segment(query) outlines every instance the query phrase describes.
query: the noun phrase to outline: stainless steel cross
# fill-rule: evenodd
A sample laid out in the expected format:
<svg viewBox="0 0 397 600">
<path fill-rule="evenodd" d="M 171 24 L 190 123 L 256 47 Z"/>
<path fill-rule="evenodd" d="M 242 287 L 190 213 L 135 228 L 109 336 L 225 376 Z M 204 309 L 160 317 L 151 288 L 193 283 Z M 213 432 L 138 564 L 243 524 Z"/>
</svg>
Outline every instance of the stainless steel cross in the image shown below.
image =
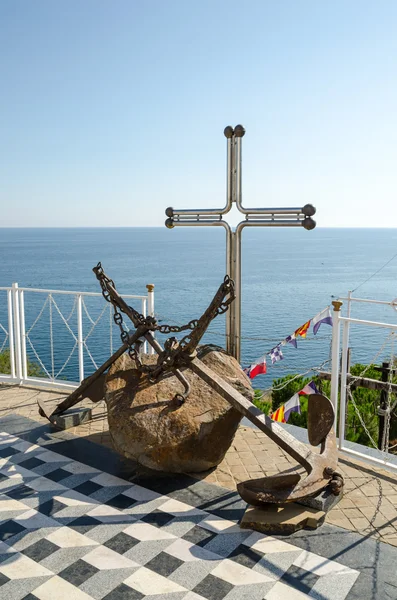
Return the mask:
<svg viewBox="0 0 397 600">
<path fill-rule="evenodd" d="M 286 226 L 291 227 L 302 226 L 309 231 L 317 225 L 311 217 L 315 214 L 316 210 L 310 203 L 301 208 L 244 208 L 242 204 L 242 137 L 246 134 L 243 125 L 237 125 L 234 129 L 230 126 L 225 128 L 224 134 L 227 139 L 227 182 L 226 205 L 219 209 L 175 209 L 171 207 L 166 209 L 166 227 L 171 229 L 176 226 L 223 226 L 226 231 L 226 272 L 235 282 L 235 290 L 236 298 L 226 316 L 226 350 L 240 362 L 241 340 L 241 242 L 242 230 L 247 226 L 272 227 Z M 234 202 L 240 212 L 245 218 L 233 229 L 223 218 L 232 208 Z"/>
</svg>

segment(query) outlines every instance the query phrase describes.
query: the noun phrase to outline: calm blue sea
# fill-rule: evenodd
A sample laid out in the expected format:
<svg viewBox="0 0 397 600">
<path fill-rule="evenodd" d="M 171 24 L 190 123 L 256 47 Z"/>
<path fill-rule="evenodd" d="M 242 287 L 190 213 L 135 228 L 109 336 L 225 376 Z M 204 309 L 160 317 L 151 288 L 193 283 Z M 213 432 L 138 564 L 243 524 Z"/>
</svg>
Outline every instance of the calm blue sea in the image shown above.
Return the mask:
<svg viewBox="0 0 397 600">
<path fill-rule="evenodd" d="M 114 280 L 121 293 L 145 294 L 147 283 L 155 283 L 155 306 L 158 317 L 161 321 L 181 324 L 199 316 L 211 299 L 225 273 L 225 240 L 223 230 L 212 228 L 177 228 L 171 231 L 164 228 L 119 228 L 25 229 L 0 229 L 0 286 L 8 286 L 15 282 L 24 287 L 87 291 L 100 291 L 92 269 L 101 260 L 105 270 Z M 344 296 L 386 263 L 397 251 L 397 229 L 332 229 L 318 228 L 310 232 L 299 229 L 269 229 L 245 230 L 243 235 L 242 362 L 244 367 L 272 347 L 330 303 L 333 297 Z M 306 340 L 298 341 L 298 350 L 288 345 L 284 350 L 284 361 L 268 368 L 268 375 L 256 378 L 256 384 L 263 388 L 271 384 L 272 380 L 287 373 L 302 372 L 325 361 L 329 355 L 331 327 L 324 325 L 316 337 L 310 332 Z M 390 301 L 397 297 L 397 258 L 356 291 L 356 296 Z M 386 331 L 355 325 L 352 332 L 352 362 L 366 362 L 372 360 L 386 336 Z M 74 341 L 54 306 L 52 314 L 55 343 L 54 368 L 57 373 L 72 350 Z M 51 371 L 52 363 L 49 341 L 49 307 L 45 306 L 40 319 L 30 332 L 30 338 L 43 363 Z M 109 313 L 105 313 L 86 343 L 94 359 L 99 362 L 109 354 Z M 361 305 L 354 309 L 354 316 L 397 323 L 397 313 L 389 307 Z M 31 292 L 25 294 L 27 330 L 32 326 L 43 305 L 43 298 Z M 212 325 L 206 341 L 224 345 L 224 319 L 220 316 Z M 94 322 L 104 308 L 104 299 L 87 300 L 87 308 Z M 60 376 L 77 377 L 77 354 L 75 351 Z M 72 309 L 72 298 L 55 297 L 61 311 L 67 318 Z M 0 291 L 0 322 L 6 325 L 5 293 Z M 88 334 L 92 325 L 85 314 L 84 333 Z M 75 311 L 68 322 L 72 330 L 76 330 Z M 379 358 L 388 358 L 392 348 L 388 346 Z M 113 329 L 114 347 L 118 346 L 117 331 Z M 33 350 L 28 346 L 30 357 L 35 358 Z M 4 338 L 0 330 L 0 347 Z"/>
</svg>

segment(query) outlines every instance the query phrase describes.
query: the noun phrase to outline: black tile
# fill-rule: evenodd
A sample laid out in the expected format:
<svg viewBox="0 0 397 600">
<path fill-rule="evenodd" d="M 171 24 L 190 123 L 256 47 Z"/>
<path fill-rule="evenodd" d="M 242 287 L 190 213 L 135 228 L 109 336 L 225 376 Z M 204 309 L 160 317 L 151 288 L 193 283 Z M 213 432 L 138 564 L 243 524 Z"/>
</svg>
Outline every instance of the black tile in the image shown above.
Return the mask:
<svg viewBox="0 0 397 600">
<path fill-rule="evenodd" d="M 15 535 L 27 530 L 19 524 L 11 520 L 8 520 L 0 525 L 0 541 L 5 541 L 11 538 Z"/>
<path fill-rule="evenodd" d="M 314 585 L 318 581 L 319 577 L 313 573 L 305 570 L 291 564 L 291 567 L 284 573 L 279 580 L 298 590 L 304 593 L 309 593 Z"/>
<path fill-rule="evenodd" d="M 41 513 L 47 516 L 52 516 L 56 513 L 66 508 L 66 505 L 54 499 L 52 499 L 39 505 L 36 510 Z"/>
<path fill-rule="evenodd" d="M 103 487 L 91 481 L 87 481 L 83 483 L 74 488 L 74 490 L 84 495 L 88 496 L 95 492 Z"/>
<path fill-rule="evenodd" d="M 9 581 L 10 581 L 10 579 L 1 573 L 0 574 L 0 587 L 2 586 Z"/>
<path fill-rule="evenodd" d="M 1 448 L 0 451 L 0 458 L 6 458 L 18 453 L 20 452 L 11 447 L 7 447 L 5 448 Z"/>
<path fill-rule="evenodd" d="M 204 546 L 214 538 L 217 534 L 211 532 L 196 525 L 186 533 L 182 538 L 187 541 L 200 546 Z"/>
<path fill-rule="evenodd" d="M 74 563 L 63 570 L 58 575 L 70 583 L 78 587 L 88 579 L 97 573 L 100 570 L 80 559 Z"/>
<path fill-rule="evenodd" d="M 102 522 L 90 516 L 84 515 L 69 523 L 68 522 L 68 527 L 73 529 L 78 532 L 84 535 L 84 534 L 92 529 L 97 526 L 102 524 Z"/>
<path fill-rule="evenodd" d="M 33 489 L 22 484 L 16 487 L 11 490 L 6 492 L 7 496 L 16 500 L 22 500 L 29 497 L 37 495 L 38 493 L 37 491 Z"/>
<path fill-rule="evenodd" d="M 0 474 L 0 482 L 4 480 L 8 479 L 8 477 L 2 474 Z"/>
<path fill-rule="evenodd" d="M 141 600 L 144 596 L 144 595 L 130 587 L 122 583 L 113 590 L 101 600 Z"/>
<path fill-rule="evenodd" d="M 37 562 L 39 562 L 43 560 L 50 555 L 59 550 L 59 547 L 54 544 L 48 540 L 43 539 L 36 542 L 27 548 L 21 551 L 25 555 Z"/>
<path fill-rule="evenodd" d="M 121 510 L 129 508 L 134 505 L 137 504 L 137 501 L 123 494 L 120 494 L 108 500 L 105 504 Z"/>
<path fill-rule="evenodd" d="M 161 527 L 166 525 L 176 517 L 160 510 L 154 510 L 141 518 L 140 520 L 150 524 L 154 526 Z"/>
<path fill-rule="evenodd" d="M 166 553 L 167 552 L 162 552 L 145 564 L 145 567 L 150 569 L 155 572 L 165 577 L 167 577 L 173 573 L 177 568 L 183 564 L 183 561 Z"/>
<path fill-rule="evenodd" d="M 242 544 L 236 548 L 228 557 L 238 563 L 249 568 L 252 568 L 263 558 L 264 554 L 246 546 Z"/>
<path fill-rule="evenodd" d="M 45 461 L 43 461 L 35 457 L 33 457 L 19 463 L 20 466 L 27 469 L 33 469 L 43 464 L 44 464 Z"/>
<path fill-rule="evenodd" d="M 209 574 L 206 578 L 201 581 L 192 591 L 202 596 L 208 600 L 222 600 L 234 587 L 233 585 L 221 579 Z"/>
<path fill-rule="evenodd" d="M 29 594 L 25 596 L 25 597 L 21 599 L 24 600 L 39 600 L 39 598 L 33 594 L 31 593 L 29 593 Z"/>
<path fill-rule="evenodd" d="M 46 473 L 45 477 L 55 482 L 58 482 L 67 477 L 70 477 L 72 474 L 68 471 L 65 470 L 61 468 L 59 468 L 47 474 Z"/>
<path fill-rule="evenodd" d="M 103 545 L 119 553 L 119 554 L 123 554 L 129 550 L 134 546 L 139 543 L 139 540 L 122 532 L 103 543 Z"/>
</svg>

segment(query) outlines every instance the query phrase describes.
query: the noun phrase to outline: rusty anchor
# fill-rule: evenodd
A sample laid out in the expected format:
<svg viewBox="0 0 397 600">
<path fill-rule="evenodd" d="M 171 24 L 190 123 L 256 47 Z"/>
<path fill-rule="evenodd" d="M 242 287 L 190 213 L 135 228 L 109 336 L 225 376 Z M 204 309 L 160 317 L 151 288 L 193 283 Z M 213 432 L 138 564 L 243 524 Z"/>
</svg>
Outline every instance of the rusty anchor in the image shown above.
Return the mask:
<svg viewBox="0 0 397 600">
<path fill-rule="evenodd" d="M 306 477 L 297 472 L 285 472 L 278 475 L 245 481 L 238 484 L 238 493 L 248 503 L 255 506 L 271 503 L 282 503 L 296 501 L 315 495 L 329 485 L 333 494 L 338 495 L 343 487 L 343 477 L 336 471 L 338 463 L 336 437 L 333 427 L 334 419 L 334 409 L 329 399 L 319 393 L 308 397 L 308 435 L 310 446 L 302 443 L 280 425 L 267 416 L 223 379 L 197 358 L 196 348 L 212 320 L 218 315 L 226 312 L 234 298 L 234 282 L 226 276 L 208 307 L 200 318 L 180 327 L 168 325 L 159 325 L 154 317 L 145 317 L 126 304 L 117 291 L 114 282 L 104 273 L 100 262 L 93 270 L 101 286 L 104 298 L 113 305 L 115 322 L 120 328 L 123 345 L 53 411 L 49 412 L 45 405 L 39 401 L 39 413 L 51 420 L 83 399 L 120 355 L 127 351 L 136 364 L 138 369 L 154 381 L 171 372 L 184 384 L 184 393 L 175 395 L 171 401 L 181 404 L 187 400 L 190 389 L 181 369 L 189 368 L 302 466 L 306 472 Z M 156 365 L 144 365 L 140 359 L 139 349 L 142 338 L 146 340 L 154 349 L 158 356 Z M 165 334 L 188 331 L 181 340 L 171 337 L 166 340 L 163 349 L 154 336 L 155 331 Z M 135 328 L 134 334 L 124 329 L 122 313 L 130 318 Z"/>
</svg>

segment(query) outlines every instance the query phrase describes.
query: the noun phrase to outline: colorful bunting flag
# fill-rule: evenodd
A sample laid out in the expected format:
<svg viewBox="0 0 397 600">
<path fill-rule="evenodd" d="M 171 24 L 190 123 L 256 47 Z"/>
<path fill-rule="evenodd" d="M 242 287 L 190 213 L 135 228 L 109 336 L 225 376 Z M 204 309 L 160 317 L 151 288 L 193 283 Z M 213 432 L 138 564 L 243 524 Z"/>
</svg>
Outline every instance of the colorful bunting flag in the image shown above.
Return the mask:
<svg viewBox="0 0 397 600">
<path fill-rule="evenodd" d="M 286 343 L 290 343 L 291 344 L 296 348 L 297 348 L 297 342 L 296 337 L 294 332 L 293 334 L 289 335 L 285 340 Z"/>
<path fill-rule="evenodd" d="M 299 394 L 295 394 L 290 400 L 283 405 L 278 408 L 273 414 L 272 419 L 276 421 L 286 423 L 288 420 L 292 412 L 296 412 L 300 414 L 301 411 L 300 406 Z"/>
<path fill-rule="evenodd" d="M 297 393 L 301 396 L 315 394 L 319 394 L 319 391 L 313 381 L 311 381 L 299 392 Z"/>
<path fill-rule="evenodd" d="M 250 379 L 252 379 L 258 375 L 261 374 L 266 374 L 267 371 L 266 358 L 267 357 L 263 356 L 259 359 L 249 367 L 245 369 L 244 370 L 244 371 Z"/>
<path fill-rule="evenodd" d="M 300 327 L 295 331 L 295 335 L 296 337 L 299 336 L 303 338 L 306 338 L 307 332 L 310 326 L 311 322 L 311 320 L 310 320 Z"/>
<path fill-rule="evenodd" d="M 290 416 L 292 412 L 296 412 L 299 414 L 301 413 L 300 402 L 300 396 L 305 396 L 320 393 L 312 380 L 300 391 L 298 392 L 289 400 L 283 405 L 280 406 L 272 415 L 272 420 L 285 423 L 288 422 Z"/>
<path fill-rule="evenodd" d="M 322 323 L 328 324 L 328 325 L 332 326 L 333 324 L 330 308 L 328 307 L 314 317 L 312 321 L 313 321 L 313 331 L 314 335 L 316 335 Z"/>
<path fill-rule="evenodd" d="M 273 364 L 276 362 L 283 360 L 283 353 L 282 353 L 280 345 L 278 345 L 272 349 L 269 353 L 272 363 Z"/>
</svg>

